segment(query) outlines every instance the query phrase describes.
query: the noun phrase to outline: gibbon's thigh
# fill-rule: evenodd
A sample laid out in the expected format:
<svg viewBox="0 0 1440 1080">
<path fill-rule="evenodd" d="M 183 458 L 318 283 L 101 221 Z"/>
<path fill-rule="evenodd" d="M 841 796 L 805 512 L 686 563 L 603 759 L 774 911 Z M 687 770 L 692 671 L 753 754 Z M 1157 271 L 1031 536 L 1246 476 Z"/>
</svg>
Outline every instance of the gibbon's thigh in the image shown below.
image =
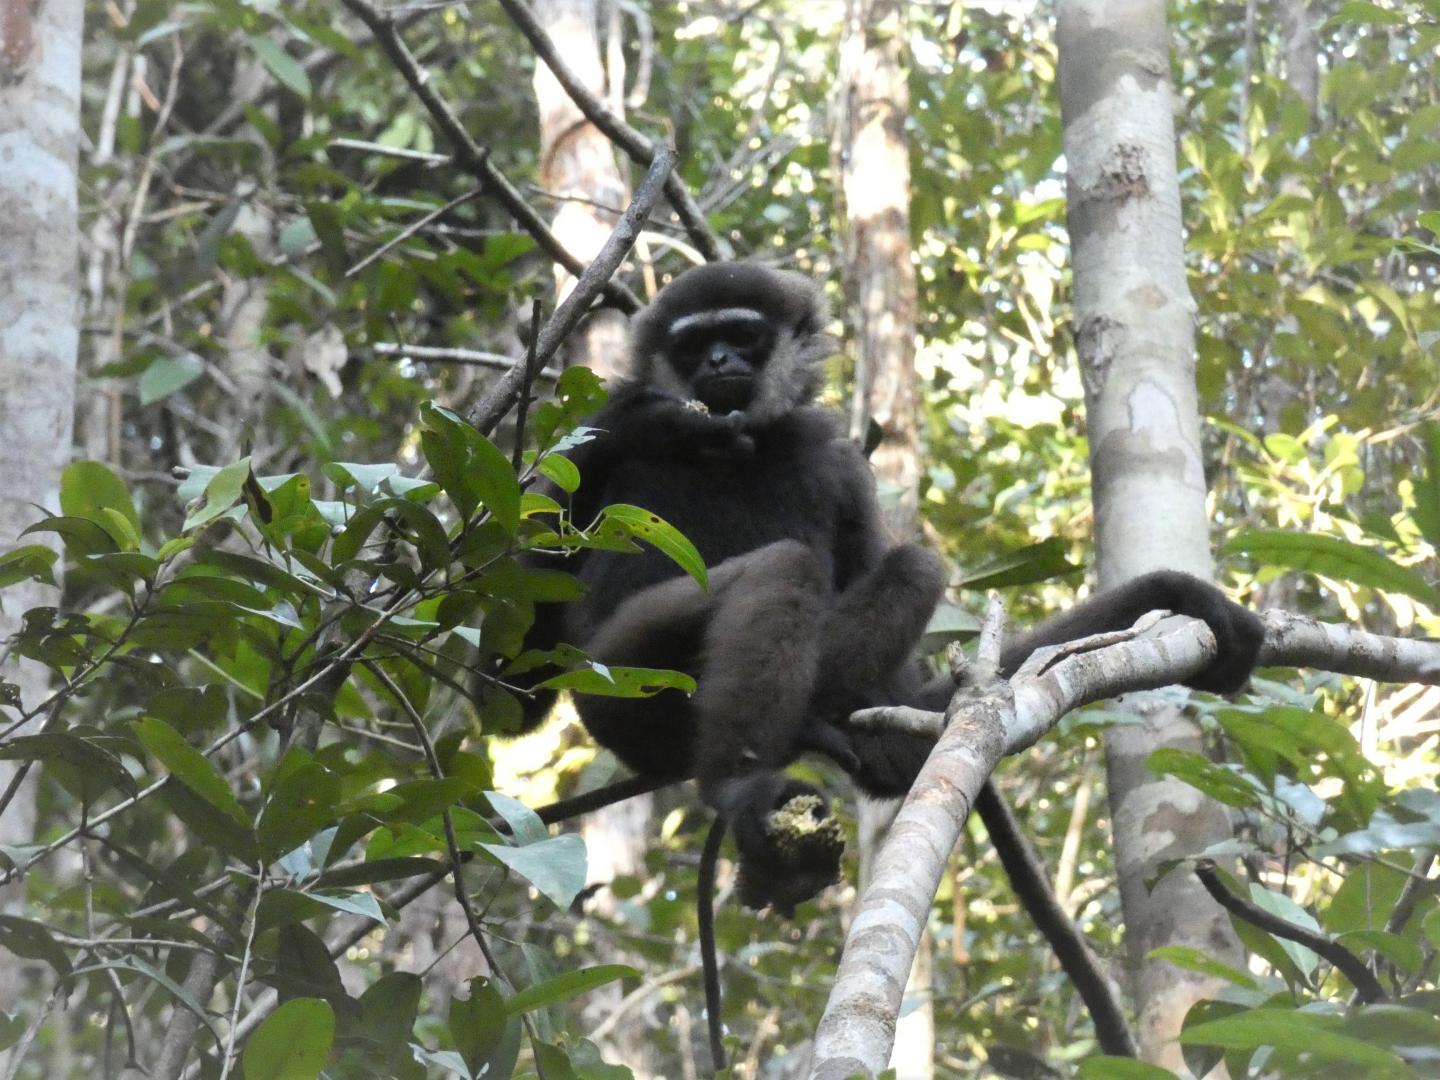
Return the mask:
<svg viewBox="0 0 1440 1080">
<path fill-rule="evenodd" d="M 793 754 L 805 706 L 814 684 L 818 629 L 827 586 L 814 555 L 800 542 L 781 541 L 723 562 L 709 571 L 709 591 L 702 590 L 690 577 L 678 577 L 647 587 L 628 598 L 594 633 L 584 647 L 591 658 L 605 664 L 679 669 L 697 678 L 697 691 L 692 699 L 670 690 L 648 699 L 577 698 L 577 707 L 592 736 L 635 770 L 657 776 L 699 775 L 703 782 L 721 774 L 786 763 Z"/>
<path fill-rule="evenodd" d="M 705 631 L 693 705 L 697 719 L 697 767 L 704 793 L 716 780 L 787 765 L 799 752 L 819 664 L 821 627 L 830 599 L 827 577 L 811 550 L 797 542 L 783 540 L 721 565 L 728 570 L 731 563 L 743 561 L 716 589 L 717 603 Z"/>
</svg>

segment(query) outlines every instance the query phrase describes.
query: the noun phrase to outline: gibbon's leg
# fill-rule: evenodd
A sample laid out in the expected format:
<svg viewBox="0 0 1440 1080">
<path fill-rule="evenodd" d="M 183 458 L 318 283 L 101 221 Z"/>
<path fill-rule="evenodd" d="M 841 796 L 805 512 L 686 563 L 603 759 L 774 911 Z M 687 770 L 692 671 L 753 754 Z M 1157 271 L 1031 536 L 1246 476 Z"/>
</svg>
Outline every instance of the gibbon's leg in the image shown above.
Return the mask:
<svg viewBox="0 0 1440 1080">
<path fill-rule="evenodd" d="M 911 657 L 944 590 L 946 572 L 940 558 L 922 547 L 907 544 L 890 549 L 880 561 L 841 593 L 825 619 L 822 634 L 822 653 L 814 703 L 818 719 L 842 719 L 858 707 L 892 702 L 877 699 Z"/>
<path fill-rule="evenodd" d="M 866 793 L 884 798 L 905 794 L 933 744 L 932 738 L 909 733 L 851 728 L 848 723 L 848 714 L 859 707 L 908 702 L 923 674 L 912 655 L 944 590 L 945 570 L 942 560 L 927 550 L 912 544 L 891 549 L 875 567 L 858 579 L 840 595 L 825 622 L 822 657 L 812 713 L 815 724 L 808 746 L 832 757 Z"/>
<path fill-rule="evenodd" d="M 697 766 L 703 788 L 725 778 L 781 768 L 795 757 L 817 673 L 820 654 L 819 635 L 828 599 L 828 586 L 818 561 L 808 548 L 796 541 L 780 541 L 722 564 L 711 587 L 716 599 L 704 636 L 693 706 L 698 717 Z"/>
</svg>

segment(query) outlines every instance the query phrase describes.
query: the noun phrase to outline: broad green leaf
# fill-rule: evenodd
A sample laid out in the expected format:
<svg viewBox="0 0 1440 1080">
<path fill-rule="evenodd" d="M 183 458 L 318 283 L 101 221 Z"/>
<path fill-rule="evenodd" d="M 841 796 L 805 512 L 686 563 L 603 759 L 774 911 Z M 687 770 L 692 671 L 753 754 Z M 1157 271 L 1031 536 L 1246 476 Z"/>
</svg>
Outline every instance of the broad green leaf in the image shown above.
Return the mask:
<svg viewBox="0 0 1440 1080">
<path fill-rule="evenodd" d="M 1336 537 L 1275 530 L 1255 530 L 1241 533 L 1224 545 L 1223 553 L 1249 555 L 1264 565 L 1277 566 L 1325 576 L 1411 597 L 1433 607 L 1440 607 L 1440 593 L 1416 572 L 1397 564 L 1382 554 Z"/>
<path fill-rule="evenodd" d="M 199 357 L 189 352 L 176 357 L 163 357 L 152 362 L 141 375 L 138 386 L 141 405 L 148 405 L 174 394 L 200 377 L 204 372 L 204 363 Z"/>
<path fill-rule="evenodd" d="M 1181 968 L 1224 980 L 1244 989 L 1259 989 L 1259 983 L 1249 973 L 1218 961 L 1213 956 L 1198 949 L 1184 946 L 1166 946 L 1152 950 L 1146 954 L 1146 959 L 1164 959 Z"/>
<path fill-rule="evenodd" d="M 145 717 L 132 722 L 131 727 L 140 742 L 170 773 L 173 777 L 237 824 L 249 829 L 250 818 L 233 794 L 228 783 L 213 763 L 192 747 L 172 727 L 157 719 Z"/>
<path fill-rule="evenodd" d="M 1066 557 L 1066 543 L 1058 538 L 1051 538 L 1002 555 L 985 563 L 962 577 L 961 586 L 967 589 L 984 590 L 1037 582 L 1079 571 L 1083 568 L 1069 563 Z"/>
<path fill-rule="evenodd" d="M 25 580 L 36 580 L 52 586 L 56 584 L 52 568 L 58 556 L 54 550 L 39 544 L 26 544 L 14 548 L 0 555 L 0 588 Z"/>
<path fill-rule="evenodd" d="M 683 673 L 668 670 L 631 667 L 608 667 L 593 662 L 590 666 L 556 675 L 538 684 L 538 689 L 566 689 L 574 692 L 599 696 L 630 698 L 650 697 L 666 689 L 677 689 L 687 694 L 694 692 L 696 683 L 693 678 Z"/>
<path fill-rule="evenodd" d="M 1413 515 L 1417 527 L 1432 546 L 1440 550 L 1440 424 L 1432 423 L 1424 426 L 1426 461 L 1425 473 L 1414 481 L 1414 495 L 1416 503 Z"/>
<path fill-rule="evenodd" d="M 137 791 L 134 780 L 117 755 L 121 739 L 96 732 L 85 733 L 78 729 L 60 732 L 46 732 L 34 735 L 13 737 L 0 746 L 0 760 L 39 760 L 50 766 L 67 789 L 78 798 L 91 805 L 112 786 L 132 795 Z"/>
<path fill-rule="evenodd" d="M 419 976 L 409 972 L 393 971 L 382 976 L 369 986 L 359 998 L 360 1022 L 356 1034 L 378 1048 L 381 1059 L 392 1063 L 409 1053 L 409 1045 L 417 1015 L 423 984 Z"/>
<path fill-rule="evenodd" d="M 469 999 L 455 997 L 451 999 L 448 1020 L 452 1039 L 473 1075 L 485 1075 L 481 1070 L 487 1065 L 493 1064 L 492 1059 L 502 1043 L 507 1027 L 511 1022 L 503 996 L 486 978 L 480 977 L 469 980 Z"/>
<path fill-rule="evenodd" d="M 317 892 L 308 894 L 310 898 L 322 904 L 342 912 L 370 919 L 383 926 L 387 922 L 375 896 L 367 892 L 355 892 L 330 894 Z"/>
<path fill-rule="evenodd" d="M 1315 1015 L 1280 1009 L 1257 1009 L 1202 1023 L 1184 1030 L 1179 1037 L 1183 1045 L 1208 1045 L 1245 1050 L 1266 1046 L 1317 1059 L 1395 1070 L 1398 1075 L 1403 1075 L 1401 1061 L 1389 1051 L 1339 1033 L 1334 1029 L 1337 1025 Z"/>
<path fill-rule="evenodd" d="M 505 1002 L 507 1014 L 516 1015 L 572 998 L 613 981 L 626 978 L 638 978 L 640 973 L 628 965 L 612 964 L 585 968 L 567 973 L 558 977 L 520 991 Z"/>
<path fill-rule="evenodd" d="M 1175 1080 L 1175 1074 L 1162 1067 L 1130 1058 L 1100 1055 L 1088 1058 L 1079 1065 L 1076 1075 L 1083 1080 Z"/>
<path fill-rule="evenodd" d="M 286 53 L 282 47 L 270 39 L 262 36 L 255 36 L 248 39 L 251 48 L 278 81 L 303 98 L 309 98 L 311 94 L 311 85 L 304 67 L 300 61 Z"/>
<path fill-rule="evenodd" d="M 503 844 L 483 843 L 478 846 L 533 885 L 563 912 L 585 885 L 587 860 L 584 841 L 576 834 L 565 834 L 519 848 Z"/>
<path fill-rule="evenodd" d="M 341 796 L 341 781 L 333 772 L 318 763 L 310 762 L 295 769 L 278 782 L 267 800 L 257 828 L 257 835 L 262 858 L 268 863 L 294 848 L 334 821 L 338 815 Z"/>
<path fill-rule="evenodd" d="M 182 529 L 187 532 L 213 520 L 237 504 L 241 499 L 245 484 L 250 476 L 250 458 L 246 457 L 222 468 L 211 478 L 206 486 L 203 503 L 188 514 Z"/>
<path fill-rule="evenodd" d="M 122 549 L 135 550 L 139 547 L 140 520 L 125 483 L 102 463 L 91 461 L 77 461 L 66 467 L 61 477 L 60 504 L 63 514 L 91 520 L 107 531 Z"/>
<path fill-rule="evenodd" d="M 327 1002 L 314 998 L 295 998 L 282 1004 L 264 1020 L 247 1041 L 242 1056 L 245 1080 L 316 1080 L 328 1059 L 334 1037 L 335 1019 L 333 1010 Z"/>
<path fill-rule="evenodd" d="M 704 588 L 708 588 L 708 577 L 704 562 L 691 542 L 673 527 L 651 512 L 630 504 L 615 504 L 606 508 L 591 531 L 602 537 L 608 535 L 633 536 L 644 540 L 661 551 Z"/>
<path fill-rule="evenodd" d="M 545 841 L 551 837 L 548 830 L 535 811 L 514 799 L 495 791 L 485 791 L 485 798 L 492 808 L 508 824 L 514 842 L 521 846 Z"/>
<path fill-rule="evenodd" d="M 20 957 L 41 961 L 50 966 L 60 976 L 68 975 L 72 969 L 68 956 L 52 935 L 49 929 L 38 922 L 12 915 L 0 915 L 0 947 Z"/>
</svg>

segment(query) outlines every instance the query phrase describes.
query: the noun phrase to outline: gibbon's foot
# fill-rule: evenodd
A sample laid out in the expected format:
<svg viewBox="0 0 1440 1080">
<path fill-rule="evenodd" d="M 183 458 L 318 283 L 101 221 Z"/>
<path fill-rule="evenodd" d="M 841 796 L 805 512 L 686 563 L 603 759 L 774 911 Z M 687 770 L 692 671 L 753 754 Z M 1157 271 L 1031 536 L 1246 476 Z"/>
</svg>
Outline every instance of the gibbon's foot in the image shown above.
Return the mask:
<svg viewBox="0 0 1440 1080">
<path fill-rule="evenodd" d="M 815 788 L 780 777 L 767 786 L 773 793 L 772 798 L 751 803 L 732 820 L 740 853 L 738 891 L 744 905 L 758 909 L 770 906 L 787 918 L 793 916 L 796 905 L 811 898 L 838 880 L 844 845 L 843 830 Z"/>
</svg>

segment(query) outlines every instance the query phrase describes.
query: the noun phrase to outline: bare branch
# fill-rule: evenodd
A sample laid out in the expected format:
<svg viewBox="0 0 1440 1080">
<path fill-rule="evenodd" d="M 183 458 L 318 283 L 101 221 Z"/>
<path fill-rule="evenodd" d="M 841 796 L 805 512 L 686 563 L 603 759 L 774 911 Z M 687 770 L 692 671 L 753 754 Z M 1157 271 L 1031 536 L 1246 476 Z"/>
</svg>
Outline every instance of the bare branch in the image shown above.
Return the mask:
<svg viewBox="0 0 1440 1080">
<path fill-rule="evenodd" d="M 1344 624 L 1328 623 L 1272 609 L 1264 613 L 1265 637 L 1259 661 L 1261 665 L 1307 667 L 1390 682 L 1440 685 L 1440 641 L 1397 638 L 1368 633 Z"/>
<path fill-rule="evenodd" d="M 496 198 L 549 256 L 576 276 L 582 275 L 584 264 L 563 245 L 536 211 L 525 200 L 519 191 L 490 160 L 489 151 L 480 147 L 470 136 L 456 114 L 434 88 L 428 74 L 419 65 L 400 36 L 395 18 L 380 13 L 368 0 L 342 0 L 345 4 L 370 30 L 376 40 L 425 107 L 453 149 L 456 164 L 479 181 L 486 193 Z M 622 285 L 609 281 L 607 277 L 602 290 L 610 302 L 630 314 L 641 306 L 637 297 Z"/>
<path fill-rule="evenodd" d="M 874 1075 L 884 1068 L 892 1045 L 902 989 L 950 851 L 984 784 L 1001 757 L 1033 745 L 1065 712 L 1118 694 L 1180 683 L 1212 662 L 1216 646 L 1209 627 L 1195 619 L 1149 615 L 1130 631 L 1099 636 L 1104 647 L 1089 639 L 1035 652 L 1010 681 L 985 688 L 961 687 L 947 712 L 948 723 L 897 817 L 854 918 L 830 998 L 818 1028 L 811 1077 L 833 1080 L 859 1073 Z M 1393 639 L 1294 616 L 1268 612 L 1261 663 L 1277 666 L 1320 666 L 1347 674 L 1440 685 L 1440 642 Z M 1364 976 L 1342 968 L 1365 995 Z"/>
<path fill-rule="evenodd" d="M 608 108 L 563 62 L 550 38 L 523 0 L 500 0 L 501 5 L 586 118 L 638 164 L 649 166 L 654 162 L 661 146 L 632 127 Z M 665 194 L 695 245 L 713 262 L 723 258 L 718 242 L 703 213 L 676 173 L 672 172 L 665 178 Z"/>
<path fill-rule="evenodd" d="M 516 358 L 500 353 L 456 347 L 448 347 L 413 345 L 397 342 L 378 342 L 370 346 L 377 355 L 395 357 L 406 357 L 424 361 L 460 365 L 479 366 L 508 371 L 519 362 Z M 561 373 L 559 368 L 548 367 L 537 372 L 539 378 L 554 381 Z"/>
<path fill-rule="evenodd" d="M 642 224 L 658 199 L 665 179 L 676 161 L 676 152 L 668 147 L 657 148 L 654 160 L 631 202 L 592 263 L 581 272 L 574 287 L 559 305 L 541 330 L 532 361 L 540 369 L 554 356 L 562 342 L 588 310 L 593 299 L 605 286 L 635 242 Z M 470 421 L 487 435 L 515 402 L 527 377 L 528 363 L 516 365 L 492 387 L 472 411 Z M 353 4 L 361 0 L 344 0 Z"/>
<path fill-rule="evenodd" d="M 1385 995 L 1380 983 L 1361 959 L 1325 935 L 1296 925 L 1233 893 L 1220 879 L 1215 863 L 1210 860 L 1199 860 L 1193 871 L 1212 898 L 1233 915 L 1271 934 L 1303 945 L 1329 961 L 1346 976 L 1355 987 L 1360 1001 L 1367 1003 L 1382 999 Z"/>
</svg>

